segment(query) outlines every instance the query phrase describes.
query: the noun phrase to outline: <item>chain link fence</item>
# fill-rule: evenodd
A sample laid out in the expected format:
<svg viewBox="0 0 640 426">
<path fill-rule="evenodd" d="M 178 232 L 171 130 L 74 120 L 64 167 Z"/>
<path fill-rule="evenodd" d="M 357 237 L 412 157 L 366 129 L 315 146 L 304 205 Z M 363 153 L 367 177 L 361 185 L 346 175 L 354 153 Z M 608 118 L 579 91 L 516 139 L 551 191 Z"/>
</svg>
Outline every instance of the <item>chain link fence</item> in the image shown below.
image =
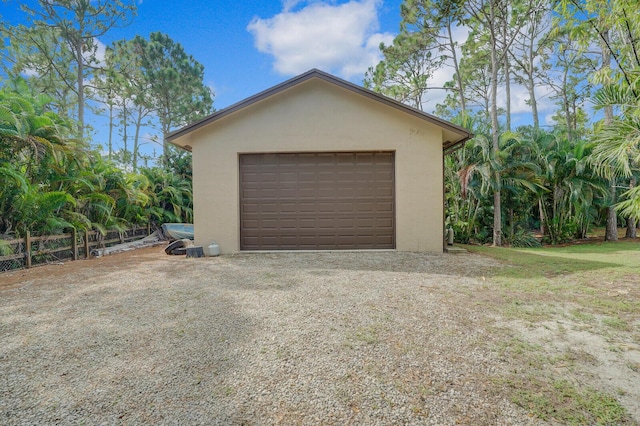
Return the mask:
<svg viewBox="0 0 640 426">
<path fill-rule="evenodd" d="M 78 247 L 73 242 L 74 234 L 61 234 L 63 235 L 35 237 L 31 238 L 31 266 L 36 266 L 51 263 L 58 263 L 64 260 L 77 259 L 77 253 L 74 257 L 74 247 Z"/>
<path fill-rule="evenodd" d="M 0 273 L 34 266 L 84 258 L 92 257 L 92 250 L 129 242 L 144 238 L 150 233 L 150 227 L 134 227 L 124 231 L 112 230 L 103 235 L 94 231 L 44 236 L 32 236 L 28 233 L 24 238 L 16 238 L 9 236 L 0 236 Z"/>
<path fill-rule="evenodd" d="M 0 237 L 0 273 L 11 270 L 23 268 L 25 266 L 24 245 L 24 240 L 20 239 L 11 239 L 7 237 L 4 238 Z"/>
</svg>

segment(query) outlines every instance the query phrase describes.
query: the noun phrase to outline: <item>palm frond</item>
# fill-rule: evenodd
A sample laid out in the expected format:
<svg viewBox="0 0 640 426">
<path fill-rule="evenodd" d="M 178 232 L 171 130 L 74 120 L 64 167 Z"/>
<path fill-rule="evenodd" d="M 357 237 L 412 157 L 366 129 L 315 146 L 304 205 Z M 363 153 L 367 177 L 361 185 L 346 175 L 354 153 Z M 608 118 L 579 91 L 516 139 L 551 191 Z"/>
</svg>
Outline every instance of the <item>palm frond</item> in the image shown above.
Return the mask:
<svg viewBox="0 0 640 426">
<path fill-rule="evenodd" d="M 596 173 L 604 178 L 609 179 L 616 177 L 630 177 L 632 174 L 632 168 L 640 163 L 640 123 L 640 119 L 616 120 L 610 125 L 603 127 L 599 132 L 594 135 L 594 140 L 595 144 L 592 153 L 590 161 L 593 166 Z"/>
</svg>

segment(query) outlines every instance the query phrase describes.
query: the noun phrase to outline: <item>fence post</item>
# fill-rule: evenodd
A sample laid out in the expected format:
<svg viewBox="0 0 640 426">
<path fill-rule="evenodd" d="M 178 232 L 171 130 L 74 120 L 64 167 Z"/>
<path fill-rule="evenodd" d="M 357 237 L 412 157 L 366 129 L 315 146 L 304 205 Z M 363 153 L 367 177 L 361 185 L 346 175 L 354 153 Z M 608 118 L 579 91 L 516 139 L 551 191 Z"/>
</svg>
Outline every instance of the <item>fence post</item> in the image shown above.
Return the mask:
<svg viewBox="0 0 640 426">
<path fill-rule="evenodd" d="M 30 233 L 27 229 L 25 236 L 24 243 L 25 241 L 25 267 L 29 269 L 32 265 L 31 250 L 31 240 Z"/>
<path fill-rule="evenodd" d="M 73 261 L 78 260 L 78 256 L 77 237 L 77 232 L 75 228 L 72 231 L 72 251 Z"/>
<path fill-rule="evenodd" d="M 151 225 L 149 221 L 147 224 L 147 236 L 151 235 Z"/>
<path fill-rule="evenodd" d="M 89 231 L 87 230 L 85 230 L 84 237 L 84 244 L 85 258 L 88 259 L 90 255 L 89 238 Z"/>
</svg>

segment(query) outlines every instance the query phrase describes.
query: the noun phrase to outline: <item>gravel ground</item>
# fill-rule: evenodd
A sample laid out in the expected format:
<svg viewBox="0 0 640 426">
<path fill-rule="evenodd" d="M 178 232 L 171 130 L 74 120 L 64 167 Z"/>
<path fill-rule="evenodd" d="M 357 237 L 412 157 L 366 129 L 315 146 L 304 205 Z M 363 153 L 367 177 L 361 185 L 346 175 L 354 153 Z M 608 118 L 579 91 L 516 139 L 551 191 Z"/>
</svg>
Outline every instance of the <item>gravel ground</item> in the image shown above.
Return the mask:
<svg viewBox="0 0 640 426">
<path fill-rule="evenodd" d="M 513 425 L 543 424 L 512 403 L 500 383 L 510 366 L 494 349 L 489 317 L 474 301 L 474 290 L 483 286 L 482 274 L 491 260 L 474 255 L 439 255 L 395 252 L 247 254 L 201 259 L 165 256 L 159 247 L 97 259 L 0 275 L 0 423 L 5 424 L 346 424 L 470 424 Z"/>
</svg>

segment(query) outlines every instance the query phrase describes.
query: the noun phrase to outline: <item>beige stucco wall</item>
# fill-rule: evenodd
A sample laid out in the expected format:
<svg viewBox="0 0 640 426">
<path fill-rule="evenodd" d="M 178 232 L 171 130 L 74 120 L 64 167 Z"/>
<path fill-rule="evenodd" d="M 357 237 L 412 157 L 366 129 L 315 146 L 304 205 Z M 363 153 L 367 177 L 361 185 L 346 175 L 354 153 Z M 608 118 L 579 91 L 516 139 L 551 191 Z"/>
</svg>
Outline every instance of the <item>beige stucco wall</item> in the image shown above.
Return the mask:
<svg viewBox="0 0 640 426">
<path fill-rule="evenodd" d="M 239 251 L 239 154 L 259 152 L 346 151 L 395 151 L 396 191 L 396 249 L 403 251 L 424 251 L 441 252 L 443 248 L 443 232 L 442 131 L 439 127 L 378 102 L 319 79 L 311 79 L 207 125 L 181 138 L 181 144 L 191 145 L 193 156 L 195 244 L 206 247 L 215 239 L 223 253 Z"/>
</svg>

